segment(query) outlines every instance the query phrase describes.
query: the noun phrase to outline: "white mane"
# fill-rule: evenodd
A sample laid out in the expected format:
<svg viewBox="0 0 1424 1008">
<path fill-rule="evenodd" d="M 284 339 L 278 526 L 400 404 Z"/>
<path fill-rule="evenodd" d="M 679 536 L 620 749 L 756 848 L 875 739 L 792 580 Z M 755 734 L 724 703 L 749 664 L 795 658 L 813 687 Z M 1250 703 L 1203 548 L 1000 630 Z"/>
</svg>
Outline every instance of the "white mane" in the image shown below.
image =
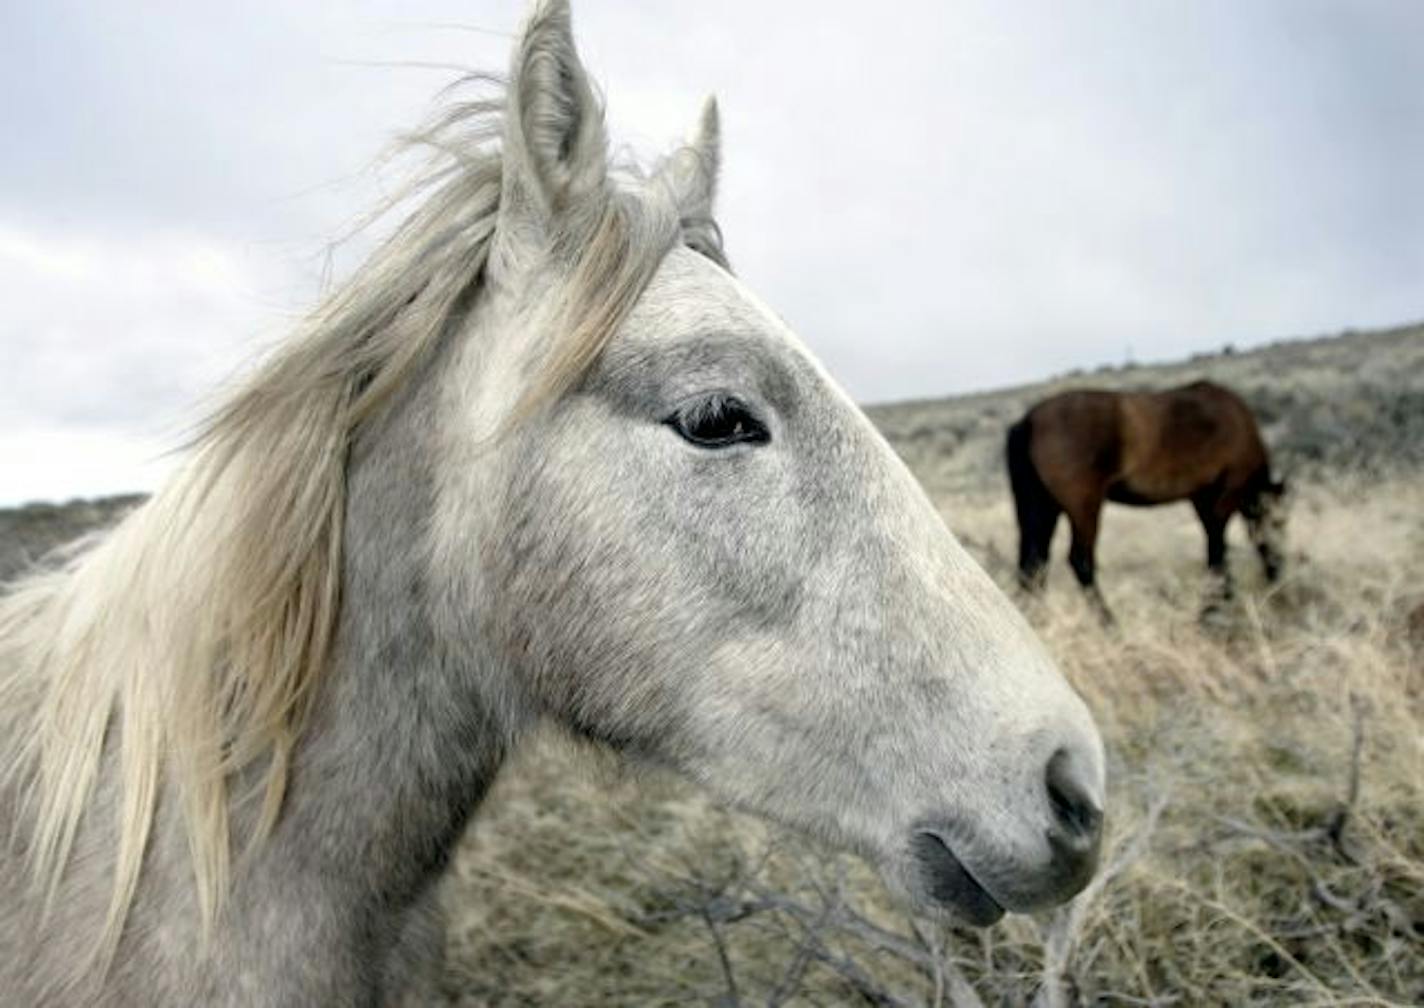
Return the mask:
<svg viewBox="0 0 1424 1008">
<path fill-rule="evenodd" d="M 53 901 L 105 764 L 115 766 L 120 818 L 112 894 L 100 954 L 111 957 L 134 896 L 160 793 L 180 801 L 204 920 L 210 927 L 227 890 L 233 841 L 260 842 L 280 814 L 290 761 L 331 652 L 340 604 L 347 455 L 357 430 L 461 322 L 480 285 L 508 187 L 500 137 L 518 104 L 500 95 L 452 104 L 412 142 L 435 152 L 412 191 L 423 199 L 406 221 L 205 426 L 176 478 L 105 538 L 74 556 L 63 569 L 29 577 L 0 597 L 0 709 L 11 726 L 32 725 L 22 746 L 8 753 L 0 776 L 23 788 L 34 877 Z M 709 220 L 681 221 L 667 186 L 644 186 L 639 194 L 610 182 L 582 214 L 569 214 L 548 244 L 572 278 L 563 296 L 561 340 L 539 383 L 524 394 L 520 416 L 563 393 L 596 357 L 670 247 L 680 239 L 722 262 L 718 232 Z M 232 777 L 255 766 L 264 779 L 258 828 L 249 837 L 232 837 Z"/>
</svg>

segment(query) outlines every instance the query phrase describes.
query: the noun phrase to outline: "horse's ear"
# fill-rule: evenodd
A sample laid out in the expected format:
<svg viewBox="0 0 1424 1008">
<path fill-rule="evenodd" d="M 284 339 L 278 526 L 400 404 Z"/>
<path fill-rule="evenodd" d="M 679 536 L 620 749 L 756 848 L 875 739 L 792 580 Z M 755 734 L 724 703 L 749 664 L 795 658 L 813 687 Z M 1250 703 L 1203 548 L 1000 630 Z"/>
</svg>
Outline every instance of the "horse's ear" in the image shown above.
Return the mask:
<svg viewBox="0 0 1424 1008">
<path fill-rule="evenodd" d="M 721 163 L 721 133 L 719 109 L 715 96 L 709 96 L 704 102 L 697 128 L 681 156 L 675 160 L 678 201 L 684 218 L 696 220 L 709 220 L 713 218 L 716 190 Z"/>
<path fill-rule="evenodd" d="M 685 243 L 725 267 L 729 267 L 722 246 L 720 233 L 714 221 L 714 206 L 721 160 L 721 134 L 719 112 L 715 97 L 709 96 L 704 103 L 696 130 L 685 145 L 676 151 L 659 169 L 658 177 L 670 190 L 681 219 Z"/>
<path fill-rule="evenodd" d="M 516 177 L 511 180 L 521 192 L 517 193 L 547 219 L 605 188 L 608 168 L 607 141 L 600 104 L 578 56 L 573 39 L 568 0 L 542 0 L 535 7 L 516 50 L 511 78 L 505 156 Z"/>
</svg>

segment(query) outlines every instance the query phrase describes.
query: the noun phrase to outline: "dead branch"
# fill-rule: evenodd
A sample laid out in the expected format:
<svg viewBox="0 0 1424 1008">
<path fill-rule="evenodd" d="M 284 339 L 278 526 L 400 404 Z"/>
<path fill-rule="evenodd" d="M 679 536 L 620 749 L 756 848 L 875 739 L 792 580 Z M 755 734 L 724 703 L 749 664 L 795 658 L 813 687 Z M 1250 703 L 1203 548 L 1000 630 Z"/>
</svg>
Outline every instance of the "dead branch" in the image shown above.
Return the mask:
<svg viewBox="0 0 1424 1008">
<path fill-rule="evenodd" d="M 1068 963 L 1084 929 L 1087 912 L 1104 888 L 1145 855 L 1158 823 L 1169 802 L 1168 794 L 1161 793 L 1152 800 L 1141 824 L 1126 841 L 1120 844 L 1106 866 L 1071 903 L 1055 912 L 1042 932 L 1044 959 L 1042 982 L 1032 1002 L 1033 1008 L 1064 1008 L 1068 1003 Z"/>
<path fill-rule="evenodd" d="M 796 992 L 811 962 L 815 956 L 816 948 L 811 936 L 818 935 L 820 928 L 825 925 L 831 909 L 830 904 L 826 904 L 818 921 L 811 927 L 807 929 L 807 934 L 798 943 L 796 953 L 786 973 L 768 1000 L 768 1008 L 777 1008 Z"/>
<path fill-rule="evenodd" d="M 933 963 L 934 999 L 932 1003 L 933 1008 L 940 1008 L 946 996 L 951 1008 L 984 1008 L 983 1001 L 955 963 L 946 954 L 943 932 L 915 918 L 911 918 L 912 928 Z"/>
<path fill-rule="evenodd" d="M 727 989 L 725 995 L 718 1000 L 718 1004 L 727 1008 L 740 1008 L 741 1002 L 735 975 L 724 939 L 718 924 L 704 908 L 701 915 L 712 936 Z"/>
<path fill-rule="evenodd" d="M 858 992 L 866 1002 L 879 1008 L 912 1008 L 908 1002 L 895 995 L 891 994 L 869 977 L 860 966 L 847 956 L 838 956 L 825 950 L 823 945 L 813 953 L 818 960 L 835 971 Z"/>
<path fill-rule="evenodd" d="M 943 961 L 941 936 L 930 926 L 912 917 L 910 921 L 914 934 L 930 957 L 933 965 L 932 972 L 933 987 L 930 1008 L 943 1008 L 945 993 L 945 972 L 943 968 Z"/>
<path fill-rule="evenodd" d="M 1358 859 L 1345 848 L 1344 831 L 1358 801 L 1360 786 L 1361 760 L 1364 740 L 1364 716 L 1367 704 L 1359 694 L 1352 692 L 1350 697 L 1353 716 L 1352 748 L 1346 794 L 1344 801 L 1333 815 L 1326 828 L 1326 834 L 1338 855 L 1349 864 L 1358 865 Z"/>
<path fill-rule="evenodd" d="M 692 916 L 700 917 L 711 933 L 727 989 L 718 1004 L 736 1007 L 744 996 L 738 984 L 726 945 L 724 927 L 762 916 L 793 925 L 796 951 L 767 1001 L 768 1008 L 778 1008 L 796 994 L 812 963 L 827 967 L 870 1004 L 892 1008 L 910 1005 L 903 996 L 880 985 L 852 955 L 832 947 L 829 939 L 838 933 L 878 952 L 894 956 L 922 970 L 933 985 L 935 1006 L 946 1003 L 953 1008 L 985 1008 L 980 996 L 923 922 L 911 920 L 912 937 L 883 927 L 862 916 L 844 897 L 842 877 L 828 887 L 812 871 L 807 875 L 814 898 L 809 902 L 764 886 L 743 862 L 730 876 L 710 884 L 693 873 L 678 879 L 690 894 L 673 897 L 668 908 L 646 915 L 640 923 L 646 925 Z M 1119 844 L 1103 869 L 1073 904 L 1056 914 L 1043 931 L 1044 957 L 1043 979 L 1033 1004 L 1039 1008 L 1057 1008 L 1067 1003 L 1072 981 L 1067 966 L 1084 930 L 1087 912 L 1099 893 L 1144 855 L 1169 798 L 1162 794 L 1151 802 L 1139 827 Z"/>
</svg>

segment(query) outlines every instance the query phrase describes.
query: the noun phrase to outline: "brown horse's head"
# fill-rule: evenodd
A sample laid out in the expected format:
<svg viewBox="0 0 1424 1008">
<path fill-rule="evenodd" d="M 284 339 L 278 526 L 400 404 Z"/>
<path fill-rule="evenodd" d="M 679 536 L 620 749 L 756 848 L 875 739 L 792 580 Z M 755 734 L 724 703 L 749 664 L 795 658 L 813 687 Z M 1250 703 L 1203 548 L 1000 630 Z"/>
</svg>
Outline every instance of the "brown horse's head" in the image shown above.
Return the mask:
<svg viewBox="0 0 1424 1008">
<path fill-rule="evenodd" d="M 1289 497 L 1286 481 L 1268 478 L 1254 495 L 1243 504 L 1242 512 L 1247 524 L 1248 533 L 1261 558 L 1267 579 L 1273 582 L 1278 579 L 1284 567 L 1286 528 Z"/>
</svg>

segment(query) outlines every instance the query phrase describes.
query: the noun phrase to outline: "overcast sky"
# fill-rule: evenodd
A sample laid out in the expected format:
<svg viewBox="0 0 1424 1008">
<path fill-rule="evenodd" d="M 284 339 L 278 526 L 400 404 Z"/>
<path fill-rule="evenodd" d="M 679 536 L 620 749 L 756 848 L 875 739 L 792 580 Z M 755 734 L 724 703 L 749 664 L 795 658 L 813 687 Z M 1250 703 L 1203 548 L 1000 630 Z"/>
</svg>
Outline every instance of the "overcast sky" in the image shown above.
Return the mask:
<svg viewBox="0 0 1424 1008">
<path fill-rule="evenodd" d="M 789 320 L 852 393 L 864 402 L 933 395 L 1022 382 L 1079 366 L 1174 357 L 1203 350 L 1424 317 L 1424 3 L 1417 0 L 1066 0 L 897 3 L 575 0 L 575 24 L 585 61 L 606 93 L 614 141 L 655 153 L 688 131 L 704 94 L 719 95 L 726 129 L 720 217 L 737 271 Z M 321 288 L 326 247 L 381 191 L 369 165 L 394 133 L 418 121 L 451 71 L 412 62 L 503 69 L 524 5 L 506 0 L 230 3 L 7 0 L 0 16 L 0 503 L 151 488 L 187 428 L 229 375 L 279 337 Z"/>
</svg>

